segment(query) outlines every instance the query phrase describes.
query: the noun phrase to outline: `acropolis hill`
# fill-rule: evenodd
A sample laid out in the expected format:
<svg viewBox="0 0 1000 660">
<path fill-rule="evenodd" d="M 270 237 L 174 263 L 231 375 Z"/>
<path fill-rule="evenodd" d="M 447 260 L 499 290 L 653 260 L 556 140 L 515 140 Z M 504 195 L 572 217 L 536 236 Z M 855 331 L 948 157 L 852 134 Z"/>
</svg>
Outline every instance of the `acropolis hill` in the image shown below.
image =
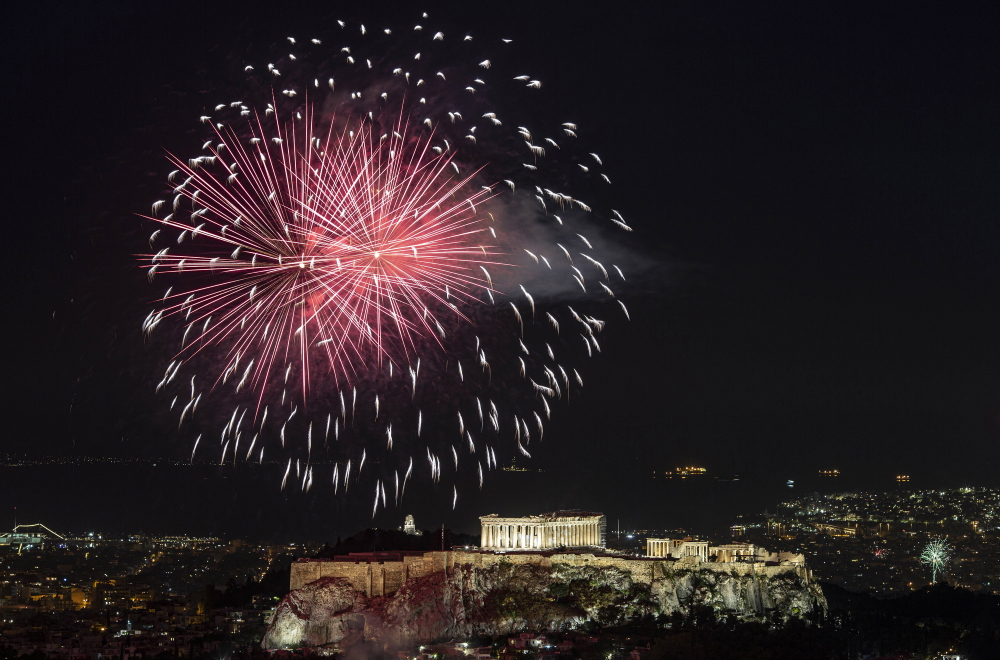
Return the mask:
<svg viewBox="0 0 1000 660">
<path fill-rule="evenodd" d="M 574 510 L 524 518 L 481 517 L 483 547 L 426 552 L 361 552 L 327 559 L 301 559 L 291 565 L 291 592 L 282 600 L 271 619 L 264 640 L 265 649 L 296 646 L 340 648 L 346 639 L 365 638 L 391 648 L 474 634 L 490 635 L 577 627 L 590 619 L 609 626 L 640 615 L 685 612 L 697 604 L 750 621 L 776 615 L 783 619 L 807 617 L 826 608 L 825 599 L 800 554 L 772 553 L 748 544 L 711 545 L 690 539 L 658 539 L 649 545 L 656 556 L 637 557 L 608 552 L 603 546 L 603 516 Z M 562 545 L 567 538 L 582 545 Z"/>
</svg>

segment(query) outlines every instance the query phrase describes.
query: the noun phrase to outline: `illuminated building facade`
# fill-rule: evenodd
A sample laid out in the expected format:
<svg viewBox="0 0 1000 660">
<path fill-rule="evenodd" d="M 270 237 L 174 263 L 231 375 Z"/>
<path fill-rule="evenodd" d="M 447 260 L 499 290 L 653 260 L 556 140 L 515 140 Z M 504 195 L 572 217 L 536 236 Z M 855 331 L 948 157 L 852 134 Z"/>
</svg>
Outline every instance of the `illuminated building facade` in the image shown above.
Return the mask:
<svg viewBox="0 0 1000 660">
<path fill-rule="evenodd" d="M 481 548 L 485 550 L 505 551 L 516 550 L 543 550 L 570 547 L 605 547 L 606 517 L 599 513 L 572 510 L 574 511 L 559 511 L 521 518 L 502 518 L 494 514 L 480 517 L 481 525 Z"/>
<path fill-rule="evenodd" d="M 648 538 L 647 543 L 647 550 L 646 555 L 650 557 L 667 557 L 678 558 L 692 556 L 700 557 L 704 561 L 708 561 L 709 551 L 709 543 L 705 541 L 696 541 L 690 538 L 680 539 L 665 539 Z"/>
</svg>

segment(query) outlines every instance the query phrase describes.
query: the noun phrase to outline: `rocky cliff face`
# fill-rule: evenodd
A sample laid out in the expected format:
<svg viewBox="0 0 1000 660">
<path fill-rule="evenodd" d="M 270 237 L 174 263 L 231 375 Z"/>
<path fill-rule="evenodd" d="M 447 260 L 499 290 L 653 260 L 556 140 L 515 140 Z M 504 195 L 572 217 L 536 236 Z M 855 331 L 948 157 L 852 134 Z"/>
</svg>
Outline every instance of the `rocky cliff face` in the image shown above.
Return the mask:
<svg viewBox="0 0 1000 660">
<path fill-rule="evenodd" d="M 713 569 L 665 570 L 647 583 L 634 581 L 629 572 L 618 568 L 556 564 L 549 566 L 500 564 L 484 568 L 466 566 L 410 580 L 393 596 L 370 598 L 355 590 L 342 578 L 322 578 L 288 594 L 280 603 L 265 633 L 264 648 L 349 646 L 352 641 L 363 637 L 387 648 L 401 647 L 443 639 L 572 628 L 591 620 L 609 626 L 648 616 L 688 614 L 696 607 L 708 607 L 717 613 L 747 620 L 769 616 L 787 620 L 826 610 L 826 601 L 819 587 L 793 572 L 770 577 L 740 574 Z"/>
</svg>

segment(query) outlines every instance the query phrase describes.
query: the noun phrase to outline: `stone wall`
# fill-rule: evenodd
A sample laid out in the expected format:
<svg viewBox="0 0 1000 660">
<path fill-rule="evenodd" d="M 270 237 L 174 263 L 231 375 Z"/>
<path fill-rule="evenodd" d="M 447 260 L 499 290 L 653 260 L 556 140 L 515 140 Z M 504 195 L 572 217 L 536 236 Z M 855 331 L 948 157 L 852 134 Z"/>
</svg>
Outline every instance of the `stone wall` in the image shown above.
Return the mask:
<svg viewBox="0 0 1000 660">
<path fill-rule="evenodd" d="M 321 578 L 344 578 L 356 590 L 369 597 L 393 595 L 409 579 L 425 577 L 441 571 L 450 571 L 457 565 L 483 569 L 504 562 L 515 565 L 529 564 L 549 568 L 555 563 L 577 566 L 614 567 L 627 571 L 635 582 L 650 584 L 656 579 L 686 570 L 702 570 L 735 576 L 767 576 L 794 575 L 811 582 L 811 572 L 803 565 L 766 566 L 761 564 L 704 562 L 697 555 L 674 560 L 589 553 L 562 553 L 546 552 L 502 553 L 456 550 L 452 551 L 437 551 L 395 558 L 366 555 L 334 560 L 300 560 L 291 564 L 290 590 L 296 590 Z"/>
<path fill-rule="evenodd" d="M 366 557 L 362 556 L 354 558 L 349 557 L 332 560 L 299 560 L 291 564 L 290 589 L 295 590 L 322 578 L 333 577 L 346 579 L 354 589 L 369 596 L 381 596 L 395 593 L 410 577 L 421 577 L 435 571 L 425 567 L 426 555 L 421 555 L 392 558 Z"/>
</svg>

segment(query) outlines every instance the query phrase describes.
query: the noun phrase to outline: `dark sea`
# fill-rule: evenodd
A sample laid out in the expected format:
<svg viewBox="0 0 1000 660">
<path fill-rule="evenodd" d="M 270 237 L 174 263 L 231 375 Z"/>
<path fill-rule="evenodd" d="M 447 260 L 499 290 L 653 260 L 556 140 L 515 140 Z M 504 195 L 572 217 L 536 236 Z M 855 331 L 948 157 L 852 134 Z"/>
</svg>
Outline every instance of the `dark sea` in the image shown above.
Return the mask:
<svg viewBox="0 0 1000 660">
<path fill-rule="evenodd" d="M 646 470 L 636 471 L 633 479 L 602 479 L 600 469 L 573 474 L 571 466 L 562 471 L 556 466 L 543 471 L 502 471 L 493 473 L 480 493 L 472 483 L 461 487 L 454 510 L 452 485 L 410 482 L 401 505 L 395 506 L 393 485 L 386 487 L 388 508 L 373 513 L 374 494 L 366 482 L 336 496 L 328 482 L 332 466 L 316 465 L 313 489 L 304 494 L 293 478 L 283 492 L 280 487 L 284 466 L 278 464 L 223 466 L 203 464 L 188 465 L 149 460 L 117 463 L 101 462 L 30 465 L 0 467 L 0 529 L 18 523 L 40 522 L 62 534 L 133 534 L 211 536 L 285 542 L 334 542 L 367 527 L 400 528 L 407 513 L 415 516 L 419 528 L 432 529 L 445 525 L 457 531 L 478 534 L 480 515 L 522 516 L 569 508 L 603 512 L 608 517 L 608 530 L 686 530 L 716 539 L 728 537 L 729 527 L 757 514 L 776 511 L 780 503 L 813 492 L 896 490 L 896 483 L 845 477 L 822 478 L 817 475 L 709 474 L 685 478 L 653 479 Z M 994 483 L 972 483 L 955 475 L 924 483 L 916 478 L 909 486 L 914 489 L 998 485 Z M 798 475 L 791 488 L 786 481 Z"/>
</svg>

